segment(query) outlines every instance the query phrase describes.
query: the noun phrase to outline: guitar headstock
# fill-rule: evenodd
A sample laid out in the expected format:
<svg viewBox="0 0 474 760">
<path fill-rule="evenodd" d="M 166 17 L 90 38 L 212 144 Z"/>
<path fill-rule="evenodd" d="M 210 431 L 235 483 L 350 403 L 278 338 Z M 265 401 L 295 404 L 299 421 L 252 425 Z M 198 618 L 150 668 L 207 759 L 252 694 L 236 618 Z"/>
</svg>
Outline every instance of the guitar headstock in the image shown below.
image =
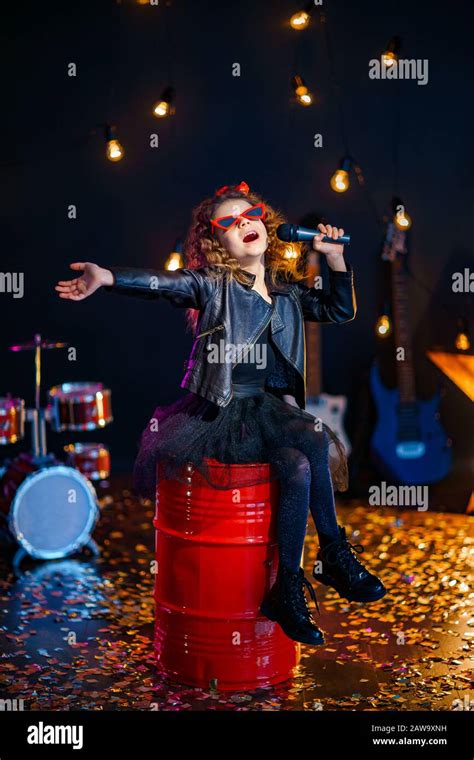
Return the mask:
<svg viewBox="0 0 474 760">
<path fill-rule="evenodd" d="M 406 242 L 407 233 L 399 229 L 393 221 L 389 221 L 387 225 L 386 232 L 381 255 L 382 260 L 387 261 L 394 261 L 398 255 L 405 255 L 408 253 Z"/>
<path fill-rule="evenodd" d="M 387 223 L 385 236 L 381 256 L 382 260 L 394 262 L 398 256 L 403 256 L 408 253 L 407 246 L 407 230 L 411 226 L 411 222 L 405 211 L 405 208 L 399 198 L 394 198 L 392 201 L 393 216 Z M 405 223 L 406 229 L 400 227 Z"/>
</svg>

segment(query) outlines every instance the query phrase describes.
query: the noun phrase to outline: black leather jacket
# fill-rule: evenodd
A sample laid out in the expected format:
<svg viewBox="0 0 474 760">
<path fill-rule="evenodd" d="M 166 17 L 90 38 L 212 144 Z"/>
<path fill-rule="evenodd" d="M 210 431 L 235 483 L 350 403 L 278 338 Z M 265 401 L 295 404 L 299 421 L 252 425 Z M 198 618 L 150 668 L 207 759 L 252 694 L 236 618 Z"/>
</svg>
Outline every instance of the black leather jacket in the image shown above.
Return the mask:
<svg viewBox="0 0 474 760">
<path fill-rule="evenodd" d="M 171 302 L 174 306 L 199 310 L 198 327 L 181 386 L 223 407 L 231 401 L 233 395 L 231 378 L 233 367 L 256 341 L 271 320 L 272 341 L 278 347 L 276 369 L 265 381 L 265 388 L 279 396 L 282 391 L 294 395 L 299 406 L 304 409 L 306 394 L 306 364 L 304 320 L 332 323 L 342 323 L 354 319 L 356 312 L 356 301 L 351 264 L 346 264 L 348 272 L 335 272 L 329 268 L 329 293 L 298 283 L 279 282 L 276 286 L 272 286 L 266 273 L 267 288 L 273 299 L 274 308 L 252 287 L 256 276 L 244 270 L 240 270 L 247 281 L 245 285 L 225 274 L 216 278 L 209 276 L 210 267 L 170 271 L 121 267 L 106 267 L 114 274 L 114 285 L 105 287 L 106 291 L 152 298 L 163 298 Z M 206 359 L 209 345 L 218 338 L 238 348 L 235 362 L 211 362 Z"/>
</svg>

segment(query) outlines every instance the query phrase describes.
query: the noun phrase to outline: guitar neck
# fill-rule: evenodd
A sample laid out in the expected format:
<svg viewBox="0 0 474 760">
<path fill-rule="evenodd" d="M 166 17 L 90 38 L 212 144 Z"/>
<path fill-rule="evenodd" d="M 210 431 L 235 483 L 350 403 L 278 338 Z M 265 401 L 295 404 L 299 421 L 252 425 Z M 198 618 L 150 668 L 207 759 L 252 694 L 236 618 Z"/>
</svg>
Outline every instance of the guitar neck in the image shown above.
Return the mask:
<svg viewBox="0 0 474 760">
<path fill-rule="evenodd" d="M 306 353 L 306 366 L 307 388 L 307 394 L 309 398 L 319 396 L 321 392 L 322 383 L 321 360 L 321 331 L 319 323 L 305 321 Z M 319 255 L 316 251 L 311 251 L 308 255 L 308 274 L 305 283 L 310 288 L 314 286 L 314 280 L 316 276 L 320 274 Z"/>
<path fill-rule="evenodd" d="M 408 297 L 409 283 L 402 256 L 398 255 L 391 261 L 391 270 L 392 292 L 394 323 L 394 333 L 396 350 L 404 348 L 404 359 L 396 358 L 397 376 L 401 403 L 414 403 L 416 396 L 412 352 Z"/>
</svg>

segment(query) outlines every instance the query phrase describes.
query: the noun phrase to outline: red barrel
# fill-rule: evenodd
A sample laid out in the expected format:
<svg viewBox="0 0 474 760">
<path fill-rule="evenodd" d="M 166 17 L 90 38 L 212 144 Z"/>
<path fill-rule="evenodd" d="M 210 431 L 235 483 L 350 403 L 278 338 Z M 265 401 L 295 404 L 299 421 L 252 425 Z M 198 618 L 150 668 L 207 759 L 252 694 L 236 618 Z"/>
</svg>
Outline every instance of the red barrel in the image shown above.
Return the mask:
<svg viewBox="0 0 474 760">
<path fill-rule="evenodd" d="M 258 468 L 265 481 L 254 486 L 231 490 L 215 489 L 190 464 L 186 469 L 186 484 L 172 480 L 158 482 L 154 525 L 156 529 L 155 624 L 155 649 L 160 671 L 167 676 L 183 683 L 204 688 L 214 687 L 220 690 L 248 690 L 273 684 L 289 679 L 300 658 L 300 645 L 288 638 L 278 624 L 259 614 L 259 607 L 265 595 L 275 580 L 278 567 L 278 551 L 276 539 L 276 514 L 278 502 L 278 481 L 269 481 L 269 464 L 231 465 L 236 475 L 244 468 Z M 208 460 L 213 467 L 223 467 L 218 461 Z"/>
</svg>

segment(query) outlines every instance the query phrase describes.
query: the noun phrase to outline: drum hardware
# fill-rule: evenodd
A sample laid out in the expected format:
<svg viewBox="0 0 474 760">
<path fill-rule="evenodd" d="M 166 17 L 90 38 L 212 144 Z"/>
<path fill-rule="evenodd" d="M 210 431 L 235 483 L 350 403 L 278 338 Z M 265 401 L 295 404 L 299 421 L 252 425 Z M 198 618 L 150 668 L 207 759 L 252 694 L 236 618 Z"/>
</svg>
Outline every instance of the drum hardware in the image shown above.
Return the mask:
<svg viewBox="0 0 474 760">
<path fill-rule="evenodd" d="M 40 405 L 41 379 L 41 351 L 59 348 L 63 348 L 69 345 L 68 343 L 53 341 L 43 339 L 38 332 L 34 337 L 33 341 L 27 343 L 10 346 L 9 350 L 15 352 L 30 351 L 34 351 L 35 359 L 35 405 L 32 416 L 33 451 L 35 456 L 44 456 L 46 453 L 46 436 L 44 418 L 44 410 Z"/>
</svg>

